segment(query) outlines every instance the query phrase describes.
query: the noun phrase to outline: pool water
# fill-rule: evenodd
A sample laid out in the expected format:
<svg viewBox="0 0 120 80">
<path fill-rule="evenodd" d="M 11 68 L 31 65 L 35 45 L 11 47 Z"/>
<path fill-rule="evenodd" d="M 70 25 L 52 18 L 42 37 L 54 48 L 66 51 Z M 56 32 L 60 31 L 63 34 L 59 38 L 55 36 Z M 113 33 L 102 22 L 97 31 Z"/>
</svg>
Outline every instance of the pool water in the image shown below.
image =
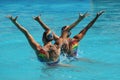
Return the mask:
<svg viewBox="0 0 120 80">
<path fill-rule="evenodd" d="M 50 1 L 48 0 L 2 0 L 0 2 L 0 58 L 0 80 L 120 80 L 120 20 L 119 22 L 120 14 L 120 1 L 118 0 L 63 0 L 58 0 L 60 1 L 52 0 Z M 41 14 L 42 19 L 56 34 L 60 35 L 60 28 L 65 25 L 69 25 L 77 19 L 79 15 L 79 13 L 83 13 L 88 12 L 90 15 L 86 18 L 78 25 L 72 30 L 72 37 L 76 34 L 82 29 L 95 17 L 96 13 L 101 10 L 105 10 L 106 12 L 101 16 L 100 17 L 93 26 L 87 33 L 85 37 L 80 41 L 80 44 L 78 52 L 81 57 L 83 58 L 87 58 L 95 61 L 95 63 L 91 63 L 80 61 L 74 61 L 68 64 L 73 65 L 73 67 L 47 67 L 37 60 L 36 56 L 33 50 L 29 45 L 25 37 L 6 17 L 7 15 L 19 16 L 18 19 L 19 23 L 22 25 L 32 34 L 36 41 L 43 45 L 41 38 L 44 30 L 40 27 L 38 23 L 32 19 L 33 16 L 37 16 Z"/>
</svg>

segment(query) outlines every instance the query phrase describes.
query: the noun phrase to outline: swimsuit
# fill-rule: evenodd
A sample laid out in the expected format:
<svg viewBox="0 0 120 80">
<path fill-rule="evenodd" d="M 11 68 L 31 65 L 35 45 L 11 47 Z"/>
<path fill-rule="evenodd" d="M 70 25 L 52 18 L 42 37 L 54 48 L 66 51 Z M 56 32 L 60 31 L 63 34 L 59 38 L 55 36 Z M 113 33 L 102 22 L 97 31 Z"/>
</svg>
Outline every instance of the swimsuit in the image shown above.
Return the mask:
<svg viewBox="0 0 120 80">
<path fill-rule="evenodd" d="M 75 40 L 71 42 L 72 50 L 73 55 L 74 53 L 74 56 L 77 56 L 78 44 L 79 43 Z"/>
<path fill-rule="evenodd" d="M 45 63 L 50 66 L 54 66 L 57 65 L 60 61 L 60 59 L 58 59 L 58 60 L 54 62 L 55 61 L 47 62 Z"/>
<path fill-rule="evenodd" d="M 38 60 L 41 62 L 45 62 L 47 65 L 52 66 L 53 66 L 59 63 L 60 61 L 59 57 L 58 60 L 54 62 L 55 61 L 49 61 L 48 63 L 48 59 L 46 57 L 46 53 L 44 49 L 40 49 L 39 54 L 36 56 L 38 56 Z"/>
<path fill-rule="evenodd" d="M 38 56 L 38 60 L 40 60 L 42 62 L 46 62 L 47 61 L 46 54 L 45 50 L 41 49 L 40 50 L 37 56 Z"/>
<path fill-rule="evenodd" d="M 74 40 L 71 40 L 70 38 L 70 45 L 72 48 L 71 52 L 70 50 L 70 56 L 69 53 L 67 57 L 69 58 L 72 57 L 77 57 L 78 44 L 78 41 Z"/>
</svg>

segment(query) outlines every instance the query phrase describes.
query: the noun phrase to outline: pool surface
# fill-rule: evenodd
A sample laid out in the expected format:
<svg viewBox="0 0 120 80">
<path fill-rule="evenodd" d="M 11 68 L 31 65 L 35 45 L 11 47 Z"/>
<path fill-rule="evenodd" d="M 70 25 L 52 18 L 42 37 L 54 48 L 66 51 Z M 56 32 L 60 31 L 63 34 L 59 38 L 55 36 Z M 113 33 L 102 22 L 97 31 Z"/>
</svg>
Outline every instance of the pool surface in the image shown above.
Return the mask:
<svg viewBox="0 0 120 80">
<path fill-rule="evenodd" d="M 0 80 L 120 80 L 120 19 L 120 1 L 118 0 L 58 0 L 60 1 L 54 0 L 19 0 L 1 0 L 0 3 Z M 56 34 L 60 35 L 60 28 L 65 25 L 69 25 L 77 19 L 80 13 L 84 14 L 82 13 L 88 12 L 90 15 L 82 21 L 72 30 L 72 34 L 71 37 L 80 32 L 80 30 L 84 28 L 95 16 L 98 11 L 100 11 L 101 10 L 105 10 L 105 13 L 101 16 L 100 17 L 93 26 L 87 33 L 85 37 L 80 41 L 80 44 L 78 52 L 81 57 L 83 58 L 87 58 L 95 61 L 94 63 L 90 63 L 81 61 L 74 61 L 68 64 L 75 66 L 73 67 L 47 67 L 37 60 L 37 58 L 33 50 L 29 45 L 24 35 L 12 24 L 10 20 L 5 17 L 9 15 L 18 16 L 19 16 L 18 19 L 19 23 L 25 27 L 32 35 L 35 39 L 38 42 L 42 45 L 43 45 L 42 40 L 41 38 L 44 31 L 38 23 L 32 19 L 33 16 L 37 16 L 41 14 L 42 19 Z"/>
</svg>

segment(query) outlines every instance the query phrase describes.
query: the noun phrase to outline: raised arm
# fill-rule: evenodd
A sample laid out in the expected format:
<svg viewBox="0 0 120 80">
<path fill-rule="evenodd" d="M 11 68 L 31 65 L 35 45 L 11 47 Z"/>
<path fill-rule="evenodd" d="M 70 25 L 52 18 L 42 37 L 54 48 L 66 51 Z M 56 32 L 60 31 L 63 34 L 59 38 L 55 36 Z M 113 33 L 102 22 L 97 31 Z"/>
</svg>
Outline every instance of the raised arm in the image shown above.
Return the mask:
<svg viewBox="0 0 120 80">
<path fill-rule="evenodd" d="M 88 16 L 88 15 L 87 11 L 85 14 L 79 14 L 79 17 L 75 22 L 70 25 L 69 26 L 68 31 L 69 31 L 73 28 L 81 21 L 86 17 Z"/>
<path fill-rule="evenodd" d="M 11 23 L 15 24 L 18 29 L 24 34 L 32 48 L 36 51 L 42 47 L 37 43 L 29 32 L 21 25 L 16 21 L 18 17 L 17 15 L 14 19 L 12 16 L 8 16 L 7 18 L 8 18 L 13 22 Z"/>
<path fill-rule="evenodd" d="M 51 30 L 50 29 L 41 19 L 40 16 L 36 16 L 38 17 L 34 17 L 34 21 L 35 20 L 41 25 L 43 29 L 47 31 L 47 30 Z"/>
</svg>

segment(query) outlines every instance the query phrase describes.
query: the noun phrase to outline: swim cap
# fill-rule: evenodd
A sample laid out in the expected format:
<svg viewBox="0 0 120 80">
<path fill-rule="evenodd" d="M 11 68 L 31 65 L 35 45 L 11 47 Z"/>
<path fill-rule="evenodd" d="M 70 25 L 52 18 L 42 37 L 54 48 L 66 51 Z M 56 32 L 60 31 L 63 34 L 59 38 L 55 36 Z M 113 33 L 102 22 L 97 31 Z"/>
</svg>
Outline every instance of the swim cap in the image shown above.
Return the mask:
<svg viewBox="0 0 120 80">
<path fill-rule="evenodd" d="M 53 34 L 52 33 L 48 33 L 50 34 L 46 35 L 46 38 L 49 40 L 53 40 Z"/>
<path fill-rule="evenodd" d="M 44 31 L 43 36 L 42 38 L 43 42 L 48 42 L 53 40 L 53 34 L 51 32 L 47 33 L 49 32 L 45 32 Z"/>
</svg>

